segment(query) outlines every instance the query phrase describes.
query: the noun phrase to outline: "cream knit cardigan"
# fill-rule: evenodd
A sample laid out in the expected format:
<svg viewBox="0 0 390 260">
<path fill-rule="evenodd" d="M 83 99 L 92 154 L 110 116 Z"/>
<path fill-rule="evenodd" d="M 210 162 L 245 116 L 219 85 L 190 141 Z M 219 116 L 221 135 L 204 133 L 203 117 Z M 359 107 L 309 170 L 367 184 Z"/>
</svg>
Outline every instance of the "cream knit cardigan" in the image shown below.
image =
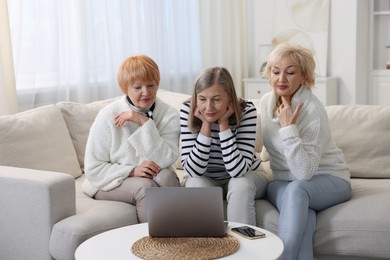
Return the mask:
<svg viewBox="0 0 390 260">
<path fill-rule="evenodd" d="M 114 126 L 115 116 L 130 109 L 125 96 L 124 97 L 103 108 L 98 114 L 91 128 L 86 146 L 85 161 L 85 173 L 86 179 L 82 186 L 84 192 L 91 197 L 95 195 L 98 190 L 107 191 L 118 187 L 134 168 L 139 165 L 145 160 L 153 161 L 162 169 L 170 166 L 177 160 L 179 153 L 179 141 L 180 133 L 179 114 L 177 110 L 157 98 L 153 115 L 153 120 L 149 119 L 144 125 L 140 126 L 128 121 L 123 125 L 119 127 Z"/>
<path fill-rule="evenodd" d="M 336 145 L 332 138 L 328 118 L 325 108 L 312 91 L 301 86 L 294 95 L 292 99 L 291 107 L 293 111 L 300 102 L 304 102 L 299 114 L 296 124 L 284 127 L 281 126 L 278 118 L 274 118 L 274 110 L 276 102 L 276 93 L 272 91 L 264 95 L 261 101 L 260 109 L 261 123 L 263 135 L 263 142 L 270 159 L 270 165 L 273 175 L 273 179 L 292 180 L 307 180 L 311 179 L 313 175 L 326 173 L 340 177 L 348 181 L 350 180 L 350 175 L 349 168 L 345 162 L 342 152 Z"/>
</svg>

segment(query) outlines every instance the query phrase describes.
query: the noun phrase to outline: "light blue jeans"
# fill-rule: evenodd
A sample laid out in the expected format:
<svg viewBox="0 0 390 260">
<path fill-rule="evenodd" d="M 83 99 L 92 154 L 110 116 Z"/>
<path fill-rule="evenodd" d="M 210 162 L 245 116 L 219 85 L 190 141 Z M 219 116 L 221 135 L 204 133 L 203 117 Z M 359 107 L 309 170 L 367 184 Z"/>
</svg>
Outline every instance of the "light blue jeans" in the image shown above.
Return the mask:
<svg viewBox="0 0 390 260">
<path fill-rule="evenodd" d="M 230 221 L 243 223 L 256 226 L 256 221 L 255 200 L 264 197 L 266 193 L 268 181 L 268 177 L 261 171 L 249 171 L 244 176 L 237 178 L 233 178 L 222 181 L 217 181 L 205 176 L 199 177 L 188 177 L 185 184 L 185 187 L 221 187 L 226 198 L 227 202 L 227 220 Z"/>
<path fill-rule="evenodd" d="M 290 259 L 309 260 L 313 259 L 313 240 L 316 224 L 316 212 L 320 211 L 332 206 L 349 200 L 351 193 L 351 184 L 345 180 L 338 177 L 327 174 L 320 175 L 315 175 L 310 181 L 292 181 L 274 180 L 269 184 L 267 193 L 268 199 L 279 211 L 280 215 L 279 218 L 278 235 L 282 240 L 284 244 L 284 251 L 280 259 Z"/>
</svg>

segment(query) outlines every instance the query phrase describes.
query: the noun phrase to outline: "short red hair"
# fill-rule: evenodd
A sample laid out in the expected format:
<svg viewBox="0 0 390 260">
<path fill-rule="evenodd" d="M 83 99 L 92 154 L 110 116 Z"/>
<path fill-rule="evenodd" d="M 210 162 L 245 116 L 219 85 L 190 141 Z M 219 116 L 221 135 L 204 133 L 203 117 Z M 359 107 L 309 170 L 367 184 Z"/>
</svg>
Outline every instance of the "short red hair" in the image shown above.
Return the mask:
<svg viewBox="0 0 390 260">
<path fill-rule="evenodd" d="M 133 84 L 136 80 L 143 81 L 154 81 L 158 86 L 160 82 L 160 74 L 158 66 L 150 57 L 143 55 L 138 55 L 130 57 L 124 60 L 120 67 L 117 78 L 119 86 L 124 94 L 126 94 L 128 86 Z"/>
</svg>

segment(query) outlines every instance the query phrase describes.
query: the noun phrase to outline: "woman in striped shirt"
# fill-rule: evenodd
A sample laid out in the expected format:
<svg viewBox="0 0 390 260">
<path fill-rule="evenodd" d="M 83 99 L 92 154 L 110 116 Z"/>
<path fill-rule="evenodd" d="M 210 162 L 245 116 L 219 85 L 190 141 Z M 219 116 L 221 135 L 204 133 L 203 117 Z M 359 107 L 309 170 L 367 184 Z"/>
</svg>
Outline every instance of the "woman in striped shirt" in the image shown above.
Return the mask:
<svg viewBox="0 0 390 260">
<path fill-rule="evenodd" d="M 233 80 L 227 69 L 220 67 L 211 67 L 203 70 L 196 81 L 191 99 L 183 104 L 180 113 L 182 152 L 181 164 L 189 176 L 186 182 L 185 187 L 201 187 L 218 186 L 222 188 L 228 202 L 227 215 L 228 220 L 252 225 L 256 225 L 255 199 L 265 196 L 268 180 L 262 169 L 254 148 L 256 133 L 257 114 L 256 107 L 251 103 L 237 97 L 234 86 Z"/>
</svg>

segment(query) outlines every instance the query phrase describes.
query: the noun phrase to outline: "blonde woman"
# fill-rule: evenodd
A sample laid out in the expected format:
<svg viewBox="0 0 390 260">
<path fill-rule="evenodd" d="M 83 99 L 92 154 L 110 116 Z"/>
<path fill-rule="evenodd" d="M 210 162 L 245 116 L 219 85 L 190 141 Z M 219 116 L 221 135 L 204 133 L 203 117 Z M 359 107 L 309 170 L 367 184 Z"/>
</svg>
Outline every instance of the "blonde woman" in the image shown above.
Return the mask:
<svg viewBox="0 0 390 260">
<path fill-rule="evenodd" d="M 313 259 L 313 237 L 316 225 L 316 212 L 348 200 L 351 195 L 350 174 L 349 169 L 344 160 L 342 152 L 333 142 L 326 112 L 322 104 L 311 91 L 315 81 L 315 62 L 310 51 L 301 47 L 285 44 L 280 44 L 270 53 L 264 73 L 268 77 L 273 90 L 262 97 L 260 111 L 264 145 L 270 156 L 270 164 L 273 174 L 273 179 L 269 184 L 267 193 L 269 201 L 280 211 L 278 234 L 284 242 L 285 249 L 280 259 L 297 259 L 302 260 Z"/>
</svg>

